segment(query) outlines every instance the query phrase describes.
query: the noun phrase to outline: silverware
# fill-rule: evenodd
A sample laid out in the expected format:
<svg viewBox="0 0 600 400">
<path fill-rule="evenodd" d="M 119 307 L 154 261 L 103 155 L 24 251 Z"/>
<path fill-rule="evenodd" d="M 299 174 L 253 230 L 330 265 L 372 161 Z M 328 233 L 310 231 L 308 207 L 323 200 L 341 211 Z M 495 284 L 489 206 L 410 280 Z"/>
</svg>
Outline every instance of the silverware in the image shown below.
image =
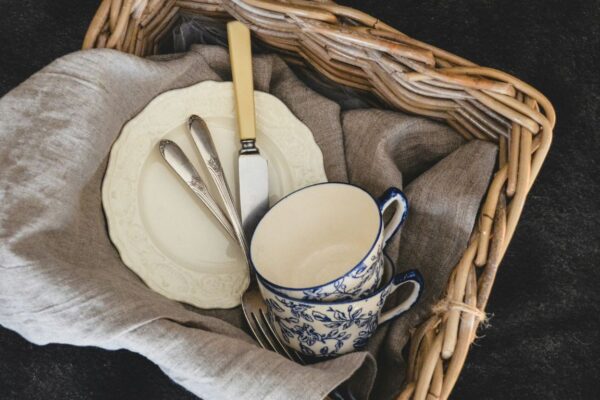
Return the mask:
<svg viewBox="0 0 600 400">
<path fill-rule="evenodd" d="M 307 364 L 301 355 L 292 349 L 287 348 L 281 341 L 275 333 L 268 319 L 268 309 L 259 291 L 256 285 L 246 291 L 242 296 L 242 309 L 251 330 L 257 340 L 262 347 L 269 350 L 274 351 L 300 364 Z"/>
<path fill-rule="evenodd" d="M 268 170 L 267 161 L 261 156 L 256 144 L 255 112 L 250 35 L 248 28 L 237 20 L 227 24 L 229 49 L 236 102 L 237 117 L 241 146 L 238 164 L 239 176 L 239 199 L 241 219 L 246 237 L 249 241 L 257 224 L 269 208 L 268 195 Z"/>
<path fill-rule="evenodd" d="M 159 144 L 159 149 L 160 153 L 166 162 L 179 177 L 206 206 L 220 223 L 229 235 L 237 242 L 238 239 L 231 224 L 211 195 L 206 185 L 197 171 L 179 146 L 175 143 L 169 140 L 161 140 Z"/>
<path fill-rule="evenodd" d="M 248 28 L 237 20 L 227 24 L 229 49 L 236 102 L 237 117 L 241 146 L 238 162 L 239 196 L 240 210 L 243 227 L 247 239 L 250 240 L 257 224 L 267 211 L 269 206 L 268 197 L 268 168 L 266 160 L 262 157 L 256 145 L 254 98 L 250 36 Z M 256 281 L 252 279 L 251 287 L 242 295 L 242 308 L 246 319 L 254 336 L 262 347 L 276 352 L 291 360 L 304 365 L 305 361 L 299 353 L 286 347 L 280 340 L 272 328 L 267 318 L 267 307 L 260 294 Z M 332 399 L 328 396 L 326 400 Z"/>
<path fill-rule="evenodd" d="M 237 239 L 239 238 L 228 219 L 214 200 L 202 179 L 181 148 L 175 143 L 169 140 L 161 140 L 159 144 L 159 151 L 167 163 L 179 177 L 207 207 L 209 210 L 222 225 L 232 238 Z M 295 362 L 305 365 L 306 361 L 299 353 L 286 347 L 277 336 L 268 320 L 267 314 L 268 310 L 255 282 L 253 282 L 252 287 L 243 294 L 241 300 L 243 312 L 253 334 L 261 347 L 275 352 Z M 225 203 L 233 204 L 225 178 L 208 129 L 203 120 L 193 115 L 190 119 L 190 131 L 198 147 L 203 159 L 208 156 L 207 166 L 211 174 Z M 234 212 L 232 220 L 241 230 L 239 219 Z M 334 391 L 331 396 L 336 397 L 326 397 L 325 400 L 334 398 L 341 399 Z M 240 242 L 241 247 L 246 242 Z M 243 233 L 240 239 L 244 240 Z"/>
<path fill-rule="evenodd" d="M 224 204 L 226 213 L 246 259 L 248 266 L 250 265 L 248 247 L 242 226 L 233 201 L 229 187 L 226 181 L 224 173 L 217 153 L 209 130 L 204 120 L 195 115 L 191 115 L 188 121 L 188 126 L 190 134 L 204 162 Z"/>
<path fill-rule="evenodd" d="M 247 290 L 242 296 L 242 309 L 246 319 L 253 334 L 262 348 L 273 351 L 293 361 L 302 365 L 306 365 L 307 363 L 303 356 L 294 350 L 286 347 L 281 341 L 275 332 L 268 318 L 268 308 L 255 284 L 252 288 Z M 346 398 L 350 399 L 352 396 L 343 396 L 337 388 L 328 396 L 323 400 L 342 400 Z"/>
</svg>

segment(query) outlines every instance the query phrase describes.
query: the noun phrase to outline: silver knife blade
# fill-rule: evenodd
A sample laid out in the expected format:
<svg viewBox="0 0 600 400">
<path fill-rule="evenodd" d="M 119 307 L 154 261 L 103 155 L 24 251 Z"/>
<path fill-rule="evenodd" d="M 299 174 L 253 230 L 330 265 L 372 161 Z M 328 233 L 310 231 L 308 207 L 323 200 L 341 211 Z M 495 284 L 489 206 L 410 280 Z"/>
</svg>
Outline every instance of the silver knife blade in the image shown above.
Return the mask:
<svg viewBox="0 0 600 400">
<path fill-rule="evenodd" d="M 257 148 L 252 144 L 244 143 L 247 141 L 242 141 L 242 148 L 238 159 L 239 177 L 239 199 L 242 224 L 246 237 L 249 241 L 258 223 L 269 209 L 268 163 L 260 154 Z"/>
</svg>

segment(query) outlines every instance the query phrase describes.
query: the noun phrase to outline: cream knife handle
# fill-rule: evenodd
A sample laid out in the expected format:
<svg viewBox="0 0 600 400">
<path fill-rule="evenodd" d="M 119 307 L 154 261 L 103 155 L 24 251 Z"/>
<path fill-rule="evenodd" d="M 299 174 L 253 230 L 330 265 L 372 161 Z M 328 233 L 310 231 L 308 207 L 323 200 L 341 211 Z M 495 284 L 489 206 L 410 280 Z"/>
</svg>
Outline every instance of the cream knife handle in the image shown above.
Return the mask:
<svg viewBox="0 0 600 400">
<path fill-rule="evenodd" d="M 234 21 L 227 24 L 230 59 L 233 79 L 240 139 L 243 140 L 253 140 L 256 138 L 255 124 L 255 114 L 253 80 L 250 30 L 242 23 L 238 21 Z"/>
</svg>

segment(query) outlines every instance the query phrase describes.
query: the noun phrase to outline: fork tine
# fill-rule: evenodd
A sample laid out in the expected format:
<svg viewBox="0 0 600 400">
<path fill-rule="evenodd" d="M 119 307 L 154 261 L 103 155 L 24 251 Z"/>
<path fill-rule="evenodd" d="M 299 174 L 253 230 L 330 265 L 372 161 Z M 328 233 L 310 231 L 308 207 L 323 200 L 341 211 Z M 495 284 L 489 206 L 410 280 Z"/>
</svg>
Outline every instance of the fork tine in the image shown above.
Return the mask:
<svg viewBox="0 0 600 400">
<path fill-rule="evenodd" d="M 243 295 L 243 302 L 242 307 L 246 318 L 254 335 L 257 339 L 260 345 L 264 348 L 275 352 L 287 357 L 289 359 L 295 361 L 288 352 L 285 347 L 276 345 L 279 343 L 276 335 L 275 335 L 271 326 L 266 318 L 263 310 L 266 306 L 260 294 L 256 291 L 250 290 Z"/>
<path fill-rule="evenodd" d="M 284 354 L 275 347 L 275 351 L 281 355 L 285 355 L 291 360 L 306 366 L 306 361 L 299 352 L 287 348 L 281 341 L 275 332 L 265 312 L 265 305 L 263 301 L 259 309 L 260 315 L 264 324 L 265 325 L 259 324 L 261 330 L 266 336 L 270 336 L 273 340 L 277 342 L 279 348 L 283 350 Z M 335 390 L 323 399 L 325 400 L 344 400 L 344 396 L 343 396 L 336 390 Z"/>
<path fill-rule="evenodd" d="M 267 317 L 265 311 L 267 306 L 257 290 L 247 290 L 242 297 L 242 309 L 251 330 L 261 347 L 275 352 L 291 360 L 305 365 L 306 363 L 302 356 L 297 352 L 288 348 L 280 341 Z M 335 390 L 333 393 L 324 398 L 324 400 L 344 400 Z"/>
<path fill-rule="evenodd" d="M 307 362 L 300 352 L 293 350 L 294 355 L 295 355 L 301 364 L 306 365 L 307 363 Z"/>
<path fill-rule="evenodd" d="M 243 311 L 248 322 L 251 330 L 263 348 L 273 351 L 282 355 L 293 361 L 303 364 L 303 360 L 285 346 L 280 340 L 276 334 L 267 316 L 267 306 L 257 290 L 250 290 L 243 294 L 242 305 Z"/>
<path fill-rule="evenodd" d="M 269 331 L 270 328 L 265 326 L 265 323 L 261 319 L 261 314 L 262 310 L 259 309 L 257 314 L 252 315 L 255 319 L 262 335 L 265 337 L 269 344 L 269 349 L 282 355 L 286 356 L 286 354 L 282 354 L 282 351 L 278 348 L 275 340 L 273 335 Z"/>
<path fill-rule="evenodd" d="M 244 314 L 246 320 L 251 331 L 255 338 L 258 342 L 261 347 L 272 351 L 272 346 L 269 342 L 264 334 L 263 334 L 259 324 L 254 315 L 253 310 L 253 293 L 247 291 L 242 298 L 242 310 Z"/>
<path fill-rule="evenodd" d="M 251 330 L 255 338 L 258 342 L 261 347 L 270 350 L 272 346 L 263 334 L 256 321 L 253 314 L 246 314 L 246 319 Z"/>
<path fill-rule="evenodd" d="M 277 352 L 286 356 L 291 360 L 297 362 L 302 363 L 301 360 L 292 355 L 296 352 L 288 350 L 287 346 L 284 345 L 275 332 L 265 312 L 264 308 L 259 308 L 260 317 L 263 323 L 261 326 L 265 336 L 271 337 L 270 342 L 274 342 L 278 345 L 274 347 Z M 278 352 L 277 348 L 281 349 Z"/>
</svg>

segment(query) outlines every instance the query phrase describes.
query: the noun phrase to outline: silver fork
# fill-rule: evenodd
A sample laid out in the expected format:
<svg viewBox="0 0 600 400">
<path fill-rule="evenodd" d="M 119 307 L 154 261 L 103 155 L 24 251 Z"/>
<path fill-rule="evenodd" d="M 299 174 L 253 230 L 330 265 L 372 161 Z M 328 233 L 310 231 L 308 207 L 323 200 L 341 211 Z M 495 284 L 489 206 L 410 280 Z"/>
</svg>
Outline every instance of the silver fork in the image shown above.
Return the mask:
<svg viewBox="0 0 600 400">
<path fill-rule="evenodd" d="M 259 345 L 265 349 L 273 351 L 289 359 L 302 365 L 306 365 L 307 363 L 300 353 L 285 346 L 275 332 L 268 318 L 268 308 L 254 282 L 251 287 L 242 295 L 242 309 L 251 330 Z M 337 389 L 323 399 L 325 400 L 344 400 L 344 398 Z"/>
<path fill-rule="evenodd" d="M 275 333 L 268 319 L 267 312 L 267 306 L 254 282 L 249 289 L 242 295 L 242 309 L 251 330 L 261 347 L 275 352 L 287 358 L 305 366 L 306 362 L 299 353 L 286 347 Z"/>
</svg>

